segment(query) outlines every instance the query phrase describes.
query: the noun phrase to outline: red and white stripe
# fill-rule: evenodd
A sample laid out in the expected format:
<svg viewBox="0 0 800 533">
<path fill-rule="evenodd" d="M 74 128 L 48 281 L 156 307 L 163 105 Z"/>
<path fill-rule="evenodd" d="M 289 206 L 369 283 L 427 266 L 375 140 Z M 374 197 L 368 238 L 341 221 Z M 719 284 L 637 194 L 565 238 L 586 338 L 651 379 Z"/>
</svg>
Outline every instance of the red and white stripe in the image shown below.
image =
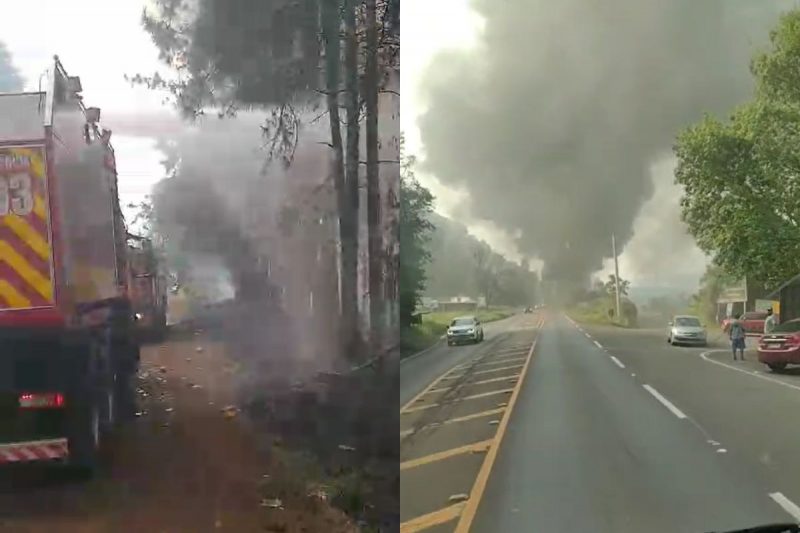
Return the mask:
<svg viewBox="0 0 800 533">
<path fill-rule="evenodd" d="M 68 446 L 66 438 L 55 439 L 12 443 L 8 444 L 0 444 L 0 464 L 60 459 L 68 456 Z"/>
</svg>

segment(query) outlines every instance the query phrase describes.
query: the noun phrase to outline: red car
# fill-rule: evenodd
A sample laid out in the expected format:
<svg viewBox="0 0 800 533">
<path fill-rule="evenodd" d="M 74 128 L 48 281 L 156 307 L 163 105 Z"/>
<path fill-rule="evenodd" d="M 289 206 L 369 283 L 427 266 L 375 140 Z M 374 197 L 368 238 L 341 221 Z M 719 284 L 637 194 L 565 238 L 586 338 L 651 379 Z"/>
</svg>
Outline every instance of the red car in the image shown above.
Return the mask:
<svg viewBox="0 0 800 533">
<path fill-rule="evenodd" d="M 773 371 L 778 371 L 782 370 L 789 364 L 800 364 L 800 319 L 794 319 L 782 324 L 777 325 L 771 334 L 764 335 L 759 339 L 758 348 L 758 357 L 759 361 L 765 364 Z"/>
<path fill-rule="evenodd" d="M 766 311 L 753 311 L 744 313 L 744 314 L 740 320 L 744 326 L 745 330 L 748 335 L 762 335 L 764 330 L 764 325 L 767 315 Z M 727 318 L 723 320 L 721 325 L 724 332 L 728 332 L 732 318 Z"/>
</svg>

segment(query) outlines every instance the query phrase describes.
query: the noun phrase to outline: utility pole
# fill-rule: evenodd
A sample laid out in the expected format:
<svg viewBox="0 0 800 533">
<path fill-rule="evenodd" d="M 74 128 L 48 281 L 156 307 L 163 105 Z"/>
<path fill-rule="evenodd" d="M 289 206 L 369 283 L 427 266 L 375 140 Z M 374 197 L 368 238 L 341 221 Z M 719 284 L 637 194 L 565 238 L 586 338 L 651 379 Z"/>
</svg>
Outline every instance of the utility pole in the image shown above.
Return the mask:
<svg viewBox="0 0 800 533">
<path fill-rule="evenodd" d="M 619 269 L 618 262 L 618 258 L 616 248 L 615 236 L 612 232 L 612 252 L 614 257 L 615 281 L 615 295 L 616 317 L 618 321 L 621 319 L 620 310 L 621 312 L 620 299 Z"/>
</svg>

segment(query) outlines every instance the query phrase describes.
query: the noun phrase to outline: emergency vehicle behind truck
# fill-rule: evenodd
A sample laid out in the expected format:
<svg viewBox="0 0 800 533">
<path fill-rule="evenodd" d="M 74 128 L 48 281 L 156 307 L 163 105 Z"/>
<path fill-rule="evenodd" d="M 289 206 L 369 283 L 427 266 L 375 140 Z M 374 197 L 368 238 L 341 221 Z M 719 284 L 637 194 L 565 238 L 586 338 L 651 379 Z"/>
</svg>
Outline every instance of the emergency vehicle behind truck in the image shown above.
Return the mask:
<svg viewBox="0 0 800 533">
<path fill-rule="evenodd" d="M 109 131 L 100 127 L 100 110 L 83 105 L 80 78 L 69 76 L 56 56 L 43 91 L 0 94 L 0 462 L 57 461 L 91 470 L 104 439 L 119 420 L 134 411 L 132 379 L 138 369 L 139 353 L 127 284 L 126 229 L 118 198 L 116 164 Z"/>
</svg>

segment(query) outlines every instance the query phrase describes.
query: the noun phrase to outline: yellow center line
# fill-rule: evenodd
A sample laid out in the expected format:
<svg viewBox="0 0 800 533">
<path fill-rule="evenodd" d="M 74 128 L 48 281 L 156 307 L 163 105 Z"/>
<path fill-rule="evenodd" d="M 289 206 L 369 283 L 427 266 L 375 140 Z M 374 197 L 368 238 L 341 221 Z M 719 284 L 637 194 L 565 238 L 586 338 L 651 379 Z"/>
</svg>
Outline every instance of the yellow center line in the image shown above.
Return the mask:
<svg viewBox="0 0 800 533">
<path fill-rule="evenodd" d="M 518 374 L 512 375 L 478 381 L 472 382 L 464 382 L 459 385 L 463 386 L 467 386 L 480 385 L 497 382 L 504 381 L 508 381 L 516 379 L 520 375 Z M 446 391 L 452 389 L 452 387 L 444 387 L 430 390 L 429 393 L 434 393 Z"/>
<path fill-rule="evenodd" d="M 495 439 L 488 439 L 482 441 L 459 447 L 446 450 L 414 459 L 405 461 L 400 463 L 400 469 L 401 471 L 417 467 L 434 462 L 447 459 L 455 456 L 486 451 Z"/>
<path fill-rule="evenodd" d="M 414 412 L 429 409 L 443 405 L 454 403 L 456 403 L 467 400 L 477 399 L 494 395 L 505 394 L 512 393 L 515 389 L 511 388 L 512 389 L 504 389 L 466 396 L 458 398 L 445 402 L 407 408 L 402 414 Z"/>
<path fill-rule="evenodd" d="M 499 424 L 493 440 L 493 444 L 488 451 L 471 491 L 470 496 L 455 528 L 454 533 L 468 533 L 475 517 L 484 492 L 500 446 L 509 422 L 511 414 L 523 385 L 526 374 L 533 356 L 538 339 L 538 334 L 530 348 L 527 359 L 522 370 L 518 381 L 509 400 L 507 408 Z M 539 321 L 539 332 L 541 330 L 544 320 Z"/>
<path fill-rule="evenodd" d="M 435 423 L 424 425 L 417 430 L 420 431 L 429 427 L 436 427 L 440 425 L 445 425 L 468 421 L 475 419 L 503 413 L 506 408 L 499 408 L 490 410 L 445 420 L 437 424 Z M 400 432 L 401 438 L 410 434 L 414 433 L 415 429 L 411 429 Z"/>
<path fill-rule="evenodd" d="M 465 507 L 465 502 L 461 502 L 418 517 L 400 524 L 400 533 L 415 533 L 453 520 L 459 516 Z"/>
</svg>

